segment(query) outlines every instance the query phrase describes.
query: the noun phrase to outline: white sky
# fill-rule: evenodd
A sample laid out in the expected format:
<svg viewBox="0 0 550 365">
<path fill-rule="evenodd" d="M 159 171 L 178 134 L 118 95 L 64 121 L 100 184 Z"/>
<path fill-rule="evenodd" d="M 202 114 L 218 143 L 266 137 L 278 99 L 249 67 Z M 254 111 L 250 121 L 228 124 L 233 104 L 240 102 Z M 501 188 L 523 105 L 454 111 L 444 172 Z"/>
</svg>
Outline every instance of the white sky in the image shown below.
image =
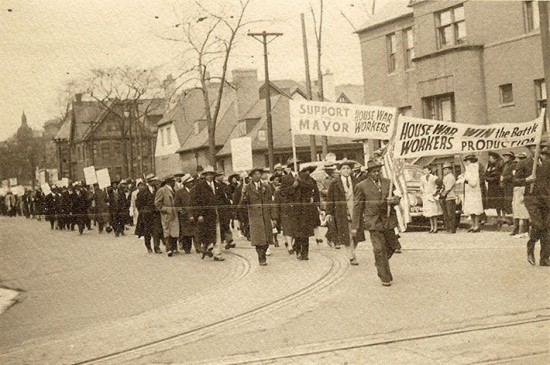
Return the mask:
<svg viewBox="0 0 550 365">
<path fill-rule="evenodd" d="M 91 69 L 129 65 L 146 68 L 162 65 L 167 72 L 177 73 L 179 52 L 177 43 L 163 40 L 159 38 L 166 26 L 177 23 L 172 7 L 182 10 L 181 0 L 0 0 L 0 140 L 4 140 L 14 133 L 20 124 L 21 112 L 25 110 L 30 126 L 39 128 L 46 120 L 59 116 L 58 95 L 68 81 Z M 269 45 L 271 79 L 283 78 L 304 79 L 304 73 L 300 13 L 306 13 L 312 79 L 316 79 L 313 26 L 308 6 L 309 2 L 317 5 L 319 0 L 253 0 L 249 16 L 257 19 L 272 20 L 268 23 L 251 26 L 250 31 L 274 31 L 285 33 Z M 358 37 L 340 13 L 341 9 L 356 26 L 360 26 L 368 16 L 363 9 L 374 0 L 325 0 L 325 25 L 323 37 L 323 68 L 331 70 L 335 75 L 336 84 L 347 83 L 362 84 L 361 58 Z M 235 50 L 232 67 L 257 67 L 259 76 L 263 78 L 262 44 L 246 36 Z M 377 10 L 390 0 L 376 0 Z M 216 0 L 229 4 L 236 0 Z"/>
</svg>

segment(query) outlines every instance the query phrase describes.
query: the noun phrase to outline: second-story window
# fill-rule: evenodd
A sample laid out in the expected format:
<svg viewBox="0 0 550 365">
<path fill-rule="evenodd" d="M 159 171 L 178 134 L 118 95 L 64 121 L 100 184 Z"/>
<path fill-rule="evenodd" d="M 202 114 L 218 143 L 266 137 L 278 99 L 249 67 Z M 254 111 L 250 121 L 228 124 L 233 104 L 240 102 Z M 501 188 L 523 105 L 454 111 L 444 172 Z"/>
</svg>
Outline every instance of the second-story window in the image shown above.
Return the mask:
<svg viewBox="0 0 550 365">
<path fill-rule="evenodd" d="M 512 84 L 504 84 L 499 86 L 500 92 L 500 104 L 503 105 L 508 105 L 513 104 L 514 100 L 513 93 L 513 88 Z"/>
<path fill-rule="evenodd" d="M 466 36 L 466 27 L 464 10 L 464 6 L 462 5 L 457 7 L 445 10 L 436 14 L 437 39 L 438 43 L 438 49 L 446 46 L 464 43 Z"/>
<path fill-rule="evenodd" d="M 423 113 L 425 118 L 450 122 L 455 122 L 455 112 L 454 93 L 450 93 L 448 94 L 436 95 L 434 96 L 423 98 Z"/>
<path fill-rule="evenodd" d="M 413 32 L 412 28 L 408 28 L 403 31 L 403 39 L 405 55 L 405 69 L 409 69 L 413 67 L 413 63 L 412 60 L 414 57 L 414 41 Z"/>
<path fill-rule="evenodd" d="M 524 16 L 525 30 L 527 33 L 539 28 L 540 26 L 540 18 L 538 5 L 536 1 L 523 1 Z"/>
<path fill-rule="evenodd" d="M 166 129 L 166 143 L 167 145 L 171 145 L 172 144 L 171 133 L 171 128 L 169 125 Z"/>
<path fill-rule="evenodd" d="M 193 125 L 194 133 L 196 135 L 198 135 L 200 131 L 200 121 L 195 121 Z"/>
<path fill-rule="evenodd" d="M 545 81 L 544 79 L 538 79 L 540 80 L 535 80 L 535 89 L 536 99 L 537 117 L 539 116 L 542 110 L 542 109 L 546 107 L 547 97 Z"/>
<path fill-rule="evenodd" d="M 161 128 L 160 130 L 161 142 L 161 146 L 165 146 L 165 133 L 164 128 Z"/>
<path fill-rule="evenodd" d="M 395 72 L 396 68 L 396 55 L 397 51 L 396 38 L 395 32 L 386 36 L 387 46 L 388 69 L 388 73 L 392 73 Z"/>
<path fill-rule="evenodd" d="M 238 123 L 239 136 L 245 136 L 247 133 L 247 124 L 246 120 L 243 120 Z"/>
</svg>

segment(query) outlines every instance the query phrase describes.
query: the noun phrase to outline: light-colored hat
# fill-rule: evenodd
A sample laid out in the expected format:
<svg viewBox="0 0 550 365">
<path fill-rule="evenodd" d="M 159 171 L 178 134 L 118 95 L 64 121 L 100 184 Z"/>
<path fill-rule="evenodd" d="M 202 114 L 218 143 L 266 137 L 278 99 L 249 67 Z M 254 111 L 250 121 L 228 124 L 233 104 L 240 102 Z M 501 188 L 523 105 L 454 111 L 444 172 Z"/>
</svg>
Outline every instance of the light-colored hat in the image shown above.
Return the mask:
<svg viewBox="0 0 550 365">
<path fill-rule="evenodd" d="M 274 165 L 274 171 L 277 170 L 283 170 L 283 168 L 282 164 L 278 163 Z"/>
<path fill-rule="evenodd" d="M 245 178 L 249 176 L 249 174 L 245 171 L 244 171 L 239 175 L 241 178 Z"/>
<path fill-rule="evenodd" d="M 442 168 L 444 169 L 447 168 L 452 169 L 453 167 L 453 165 L 449 162 L 445 162 L 447 163 L 444 163 Z"/>
<path fill-rule="evenodd" d="M 181 178 L 181 183 L 184 184 L 189 183 L 195 180 L 193 176 L 190 174 L 184 174 Z"/>
<path fill-rule="evenodd" d="M 167 182 L 171 180 L 175 180 L 174 175 L 170 174 L 168 175 L 166 175 L 162 180 L 163 182 Z"/>
</svg>

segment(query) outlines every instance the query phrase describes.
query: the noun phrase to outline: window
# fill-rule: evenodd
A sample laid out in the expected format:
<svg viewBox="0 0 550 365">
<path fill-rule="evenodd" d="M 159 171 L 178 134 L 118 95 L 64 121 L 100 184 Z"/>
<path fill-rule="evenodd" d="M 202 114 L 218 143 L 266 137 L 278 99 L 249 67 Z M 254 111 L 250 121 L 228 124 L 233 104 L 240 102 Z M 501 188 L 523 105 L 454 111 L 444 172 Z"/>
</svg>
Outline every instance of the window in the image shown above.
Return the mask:
<svg viewBox="0 0 550 365">
<path fill-rule="evenodd" d="M 101 146 L 101 153 L 104 158 L 108 158 L 110 154 L 110 145 L 107 143 L 102 143 Z"/>
<path fill-rule="evenodd" d="M 200 130 L 200 121 L 195 121 L 193 125 L 194 133 L 195 135 L 199 134 Z"/>
<path fill-rule="evenodd" d="M 539 28 L 540 26 L 540 18 L 538 5 L 536 1 L 524 1 L 523 3 L 524 15 L 524 19 L 525 29 L 527 33 Z"/>
<path fill-rule="evenodd" d="M 410 106 L 404 106 L 406 107 L 402 107 L 398 108 L 398 114 L 402 116 L 411 116 L 412 118 L 412 107 Z"/>
<path fill-rule="evenodd" d="M 445 10 L 436 14 L 436 21 L 437 35 L 438 49 L 446 46 L 464 43 L 466 36 L 466 27 L 465 20 L 464 7 L 462 4 L 461 6 Z"/>
<path fill-rule="evenodd" d="M 261 142 L 265 142 L 267 139 L 267 131 L 265 130 L 259 130 L 258 133 L 258 141 Z"/>
<path fill-rule="evenodd" d="M 167 145 L 171 145 L 172 144 L 171 137 L 171 127 L 169 126 L 167 127 L 166 128 L 166 133 L 167 141 Z"/>
<path fill-rule="evenodd" d="M 535 80 L 535 85 L 536 103 L 537 117 L 539 116 L 542 110 L 542 109 L 546 107 L 547 99 L 546 87 L 544 79 L 538 79 L 540 80 Z"/>
<path fill-rule="evenodd" d="M 165 146 L 165 132 L 164 128 L 162 128 L 160 129 L 161 141 L 161 146 Z"/>
<path fill-rule="evenodd" d="M 514 100 L 513 95 L 513 89 L 512 84 L 505 84 L 499 86 L 500 92 L 500 104 L 503 105 L 513 104 Z"/>
<path fill-rule="evenodd" d="M 116 156 L 122 155 L 121 154 L 121 149 L 120 142 L 116 141 L 113 141 L 112 144 L 113 155 Z"/>
<path fill-rule="evenodd" d="M 397 51 L 396 42 L 396 37 L 395 33 L 386 36 L 387 44 L 388 69 L 388 73 L 392 73 L 395 72 L 396 68 L 396 55 Z"/>
<path fill-rule="evenodd" d="M 450 122 L 455 122 L 454 113 L 454 94 L 448 94 L 438 95 L 426 98 L 423 99 L 423 105 L 424 109 L 423 112 L 425 118 Z"/>
<path fill-rule="evenodd" d="M 409 69 L 413 67 L 413 63 L 412 59 L 414 58 L 414 41 L 413 32 L 412 28 L 408 28 L 403 31 L 403 38 L 405 58 L 405 69 Z"/>
</svg>

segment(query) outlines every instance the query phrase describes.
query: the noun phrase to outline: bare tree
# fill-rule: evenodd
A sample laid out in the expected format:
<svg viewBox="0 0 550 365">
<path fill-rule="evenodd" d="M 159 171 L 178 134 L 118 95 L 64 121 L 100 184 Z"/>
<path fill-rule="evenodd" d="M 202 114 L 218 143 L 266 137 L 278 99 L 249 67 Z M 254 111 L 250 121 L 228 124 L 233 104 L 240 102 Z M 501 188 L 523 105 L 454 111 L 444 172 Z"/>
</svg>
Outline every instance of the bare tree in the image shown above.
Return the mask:
<svg viewBox="0 0 550 365">
<path fill-rule="evenodd" d="M 107 69 L 96 69 L 91 71 L 86 91 L 92 98 L 100 104 L 102 108 L 113 115 L 118 122 L 121 139 L 125 176 L 134 176 L 135 172 L 133 167 L 134 163 L 133 151 L 136 144 L 135 137 L 137 137 L 138 156 L 140 160 L 139 169 L 143 169 L 142 147 L 143 132 L 146 127 L 145 123 L 147 115 L 151 112 L 153 107 L 158 107 L 157 99 L 160 95 L 160 84 L 155 71 L 124 66 Z M 140 176 L 144 171 L 139 171 Z M 127 147 L 130 142 L 130 148 Z"/>
<path fill-rule="evenodd" d="M 227 9 L 221 9 L 214 10 L 197 1 L 193 2 L 198 15 L 191 17 L 184 17 L 175 27 L 182 30 L 178 37 L 161 37 L 165 39 L 181 42 L 183 50 L 183 57 L 192 62 L 186 66 L 181 76 L 183 80 L 182 85 L 191 83 L 202 92 L 208 132 L 208 156 L 209 162 L 212 166 L 216 166 L 216 127 L 218 120 L 225 87 L 228 83 L 227 78 L 228 65 L 234 48 L 242 29 L 253 22 L 245 21 L 247 10 L 252 0 L 238 0 L 238 6 L 233 6 Z M 217 90 L 213 95 L 213 105 L 209 91 L 209 82 L 213 79 L 218 80 Z M 220 75 L 213 78 L 213 74 Z"/>
</svg>

